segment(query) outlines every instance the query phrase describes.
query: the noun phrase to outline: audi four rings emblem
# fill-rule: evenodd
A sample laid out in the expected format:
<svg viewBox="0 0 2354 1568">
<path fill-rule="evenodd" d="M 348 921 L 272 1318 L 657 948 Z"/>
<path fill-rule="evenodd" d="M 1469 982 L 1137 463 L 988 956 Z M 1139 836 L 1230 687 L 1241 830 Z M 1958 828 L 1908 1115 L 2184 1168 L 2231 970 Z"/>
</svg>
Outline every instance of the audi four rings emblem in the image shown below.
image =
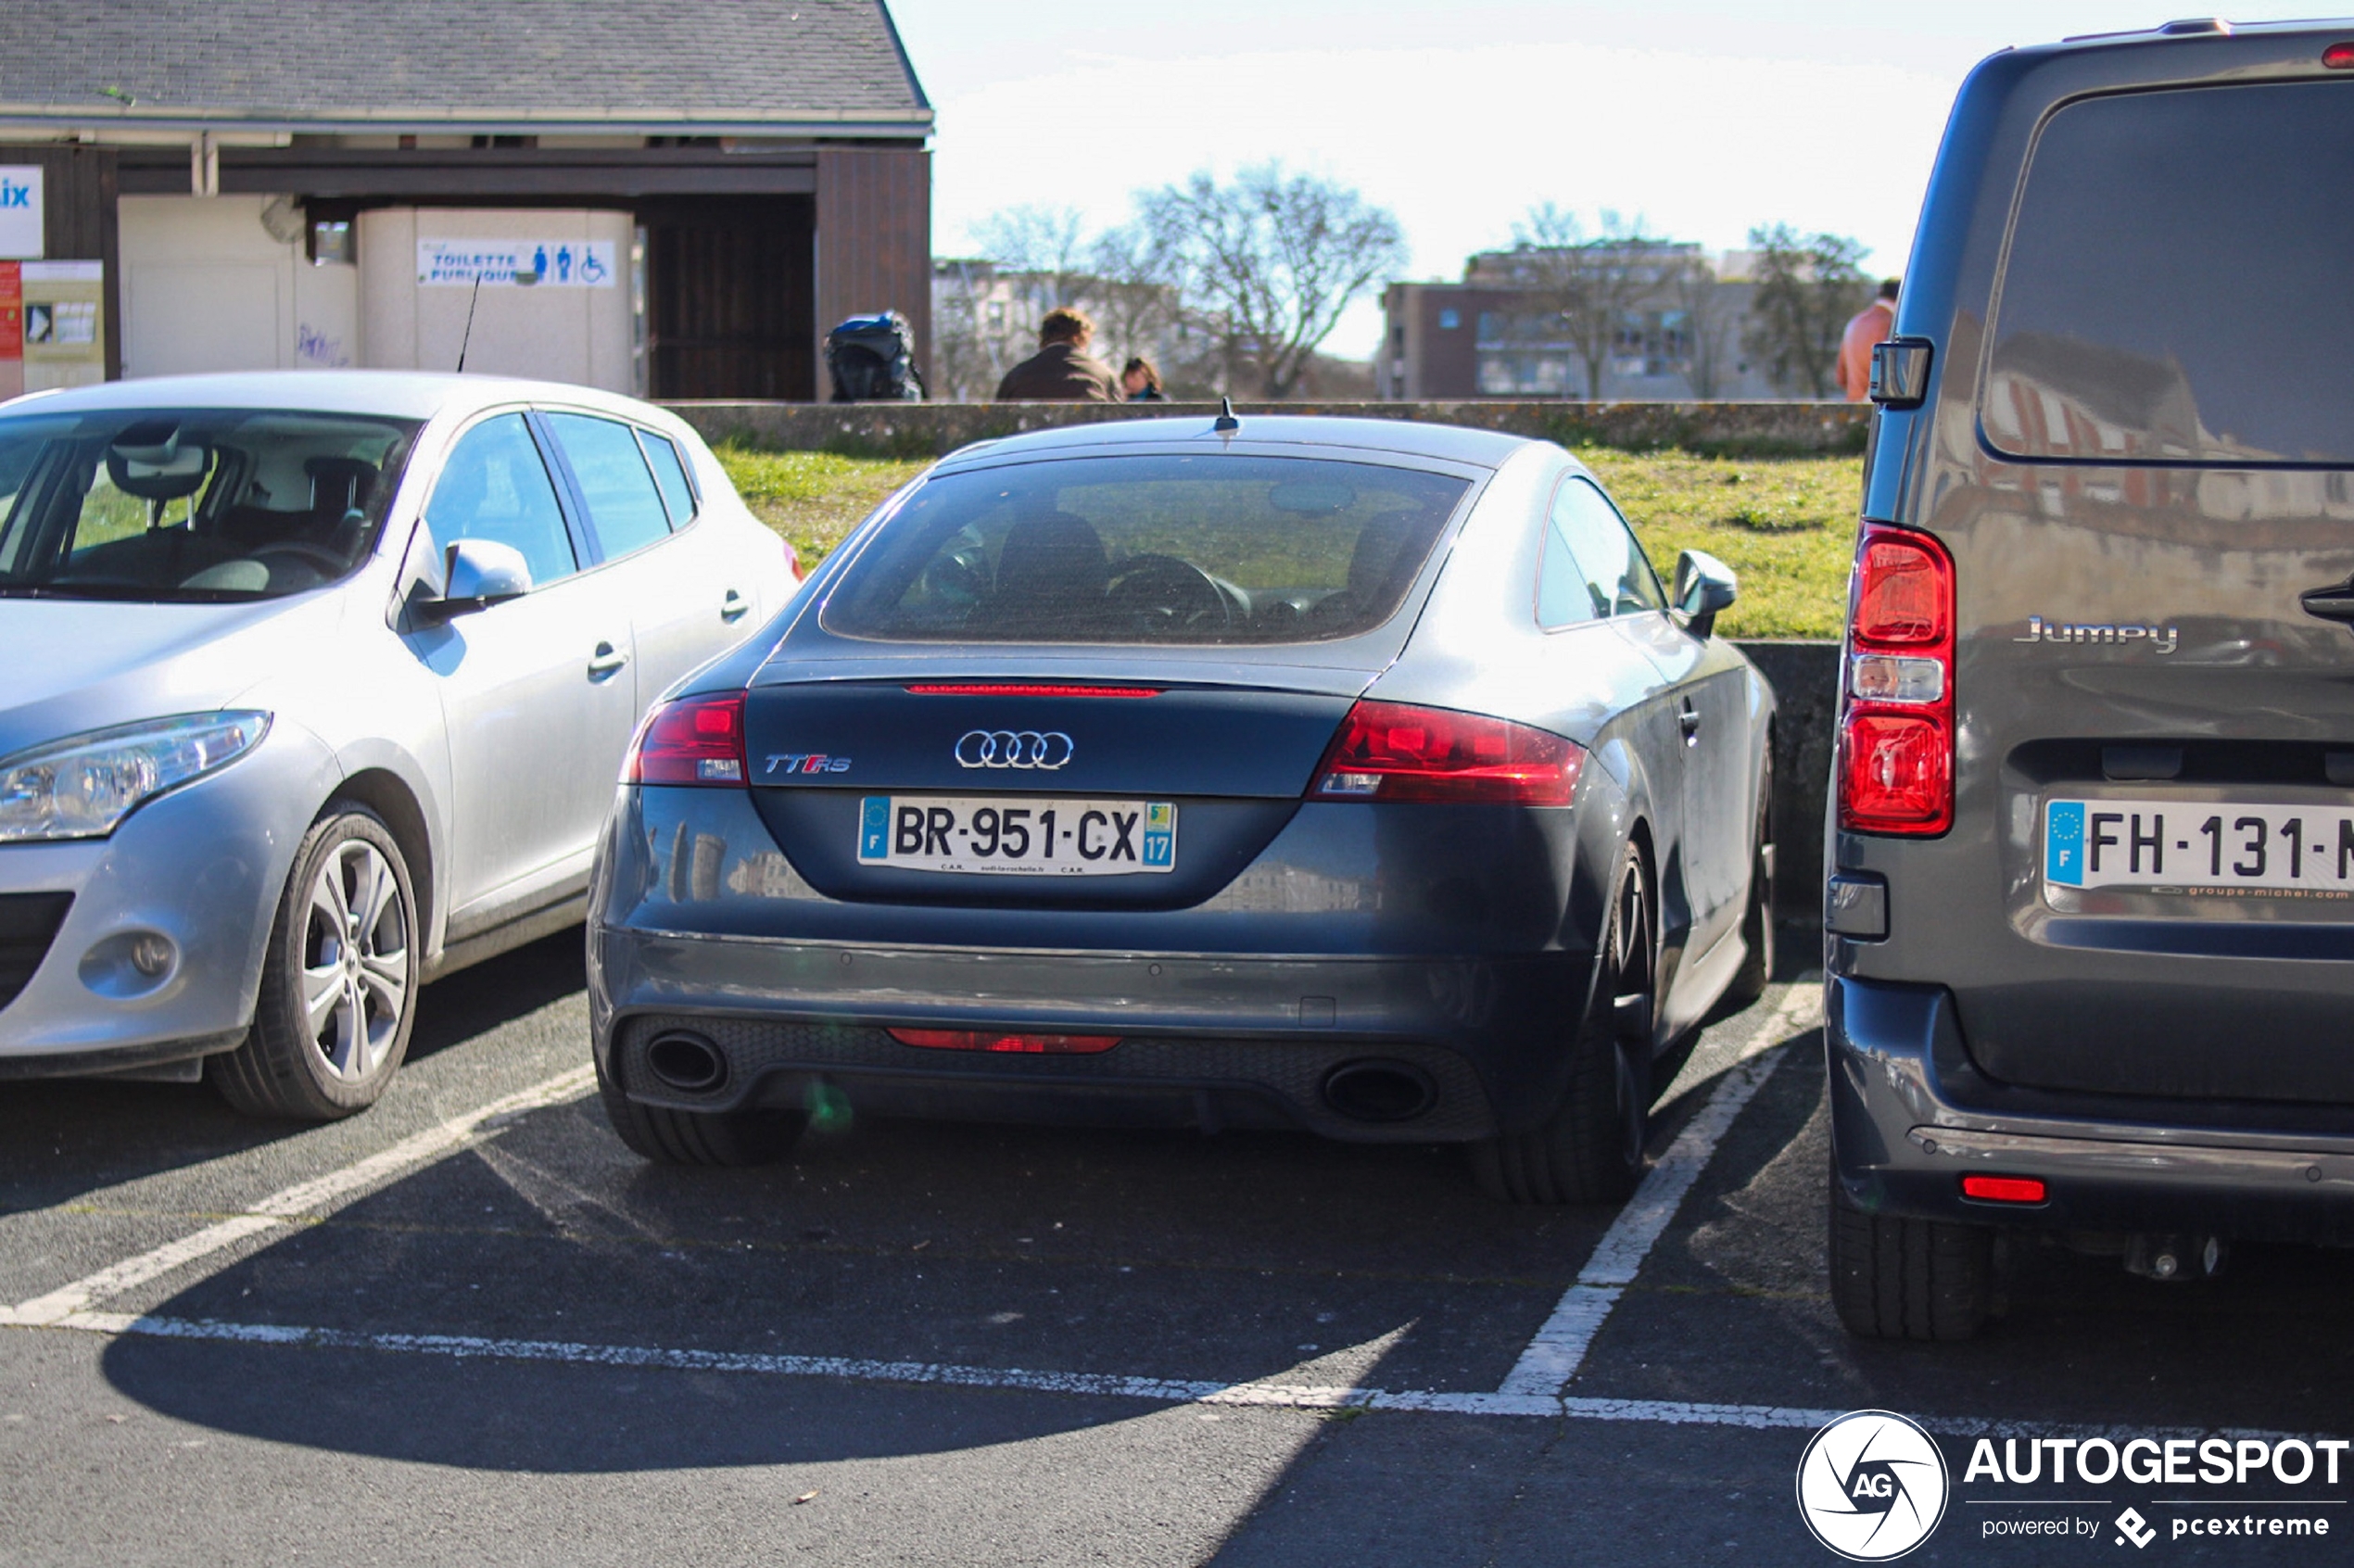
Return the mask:
<svg viewBox="0 0 2354 1568">
<path fill-rule="evenodd" d="M 975 730 L 965 733 L 956 742 L 954 752 L 956 762 L 968 768 L 1059 769 L 1070 760 L 1074 750 L 1072 740 L 1063 732 L 1004 731 Z"/>
</svg>

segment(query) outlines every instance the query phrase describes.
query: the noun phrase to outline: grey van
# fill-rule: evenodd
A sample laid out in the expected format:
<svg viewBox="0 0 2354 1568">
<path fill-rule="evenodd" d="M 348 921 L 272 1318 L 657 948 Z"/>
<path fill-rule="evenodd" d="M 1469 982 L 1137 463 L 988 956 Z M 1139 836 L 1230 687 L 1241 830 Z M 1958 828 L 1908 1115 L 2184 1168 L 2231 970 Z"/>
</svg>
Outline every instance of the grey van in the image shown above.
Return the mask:
<svg viewBox="0 0 2354 1568">
<path fill-rule="evenodd" d="M 1862 1335 L 1951 1340 L 1975 1333 L 1988 1311 L 1999 1238 L 2035 1230 L 2162 1280 L 2212 1273 L 2234 1238 L 2354 1241 L 2354 22 L 2247 27 L 2206 21 L 1997 55 L 1961 89 L 1934 171 L 1892 339 L 1875 354 L 1876 422 L 1851 599 L 1827 889 L 1827 1007 L 1833 1154 L 1829 1253 L 1834 1299 L 1845 1326 Z"/>
</svg>

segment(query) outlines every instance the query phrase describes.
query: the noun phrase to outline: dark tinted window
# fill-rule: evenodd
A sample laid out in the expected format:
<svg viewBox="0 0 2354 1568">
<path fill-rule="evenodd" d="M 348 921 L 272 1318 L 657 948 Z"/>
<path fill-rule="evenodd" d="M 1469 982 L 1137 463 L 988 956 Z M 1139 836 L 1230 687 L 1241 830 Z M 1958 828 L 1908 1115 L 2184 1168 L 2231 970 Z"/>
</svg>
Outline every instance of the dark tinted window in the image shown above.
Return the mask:
<svg viewBox="0 0 2354 1568">
<path fill-rule="evenodd" d="M 607 560 L 623 556 L 668 536 L 668 517 L 632 426 L 611 420 L 579 414 L 551 413 L 545 416 L 584 495 L 598 544 Z"/>
<path fill-rule="evenodd" d="M 2101 460 L 2354 461 L 2354 291 L 2348 287 L 2354 237 L 2354 84 L 2326 82 L 2170 91 L 2085 100 L 2058 111 L 2041 134 L 2032 157 L 2000 295 L 1994 351 L 1981 418 L 1996 447 L 2021 455 Z"/>
<path fill-rule="evenodd" d="M 1045 462 L 936 477 L 917 489 L 862 551 L 829 599 L 823 624 L 841 635 L 895 639 L 1131 643 L 1259 643 L 1312 641 L 1351 636 L 1379 625 L 1397 611 L 1468 482 L 1448 475 L 1361 462 L 1218 456 L 1119 456 Z"/>
<path fill-rule="evenodd" d="M 46 414 L 30 400 L 22 416 L 0 419 L 0 593 L 148 601 L 260 599 L 315 588 L 353 570 L 371 551 L 416 427 L 411 422 L 287 411 L 157 409 Z"/>
<path fill-rule="evenodd" d="M 1550 515 L 1540 573 L 1538 612 L 1540 624 L 1550 628 L 1615 615 L 1662 609 L 1665 600 L 1651 566 L 1618 512 L 1599 488 L 1587 480 L 1573 476 L 1560 486 Z"/>
<path fill-rule="evenodd" d="M 537 586 L 566 576 L 576 569 L 576 555 L 547 470 L 522 414 L 503 414 L 483 421 L 466 432 L 452 449 L 426 508 L 426 520 L 437 547 L 444 550 L 459 539 L 478 538 L 514 548 L 523 557 Z"/>
</svg>

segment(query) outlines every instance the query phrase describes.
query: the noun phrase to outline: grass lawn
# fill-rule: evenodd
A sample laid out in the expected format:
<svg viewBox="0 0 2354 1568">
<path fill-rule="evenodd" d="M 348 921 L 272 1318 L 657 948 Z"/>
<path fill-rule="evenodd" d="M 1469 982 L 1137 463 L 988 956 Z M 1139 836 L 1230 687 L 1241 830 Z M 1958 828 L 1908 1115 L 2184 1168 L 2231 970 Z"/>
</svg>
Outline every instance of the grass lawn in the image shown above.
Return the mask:
<svg viewBox="0 0 2354 1568">
<path fill-rule="evenodd" d="M 1860 457 L 1778 459 L 1700 457 L 1679 451 L 1643 453 L 1586 448 L 1578 452 L 1625 511 L 1664 576 L 1681 549 L 1702 549 L 1723 559 L 1740 577 L 1740 599 L 1718 622 L 1724 634 L 1748 638 L 1834 638 L 1839 636 L 1860 494 Z M 805 570 L 815 566 L 871 508 L 928 465 L 920 462 L 861 459 L 808 451 L 773 452 L 724 445 L 717 455 L 753 512 L 794 545 Z"/>
</svg>

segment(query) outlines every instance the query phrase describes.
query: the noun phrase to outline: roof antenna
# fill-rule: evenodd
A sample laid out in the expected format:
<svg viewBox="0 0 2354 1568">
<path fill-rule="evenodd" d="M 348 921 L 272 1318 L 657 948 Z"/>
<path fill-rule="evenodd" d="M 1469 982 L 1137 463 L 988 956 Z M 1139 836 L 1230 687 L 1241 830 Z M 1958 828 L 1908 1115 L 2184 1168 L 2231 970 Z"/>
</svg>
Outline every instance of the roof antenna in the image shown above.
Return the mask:
<svg viewBox="0 0 2354 1568">
<path fill-rule="evenodd" d="M 471 328 L 482 282 L 483 269 L 477 264 L 460 353 L 457 360 L 456 372 L 462 374 L 468 347 L 470 343 Z"/>
<path fill-rule="evenodd" d="M 1241 422 L 1233 411 L 1231 397 L 1221 397 L 1221 411 L 1211 426 L 1214 433 L 1230 434 L 1241 430 Z"/>
</svg>

